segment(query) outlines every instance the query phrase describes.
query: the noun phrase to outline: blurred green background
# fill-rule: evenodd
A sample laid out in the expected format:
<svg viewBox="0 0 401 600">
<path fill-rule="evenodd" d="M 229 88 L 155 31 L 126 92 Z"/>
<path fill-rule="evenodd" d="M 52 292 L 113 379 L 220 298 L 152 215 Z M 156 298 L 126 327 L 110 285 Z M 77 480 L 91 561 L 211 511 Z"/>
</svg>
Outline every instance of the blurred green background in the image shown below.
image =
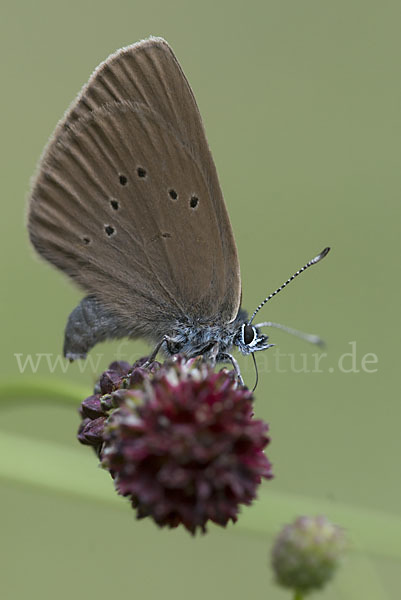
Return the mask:
<svg viewBox="0 0 401 600">
<path fill-rule="evenodd" d="M 242 1 L 123 0 L 15 1 L 2 2 L 0 36 L 3 84 L 1 94 L 2 209 L 1 238 L 1 376 L 28 383 L 40 377 L 79 385 L 89 394 L 96 376 L 119 352 L 133 359 L 148 351 L 142 343 L 105 344 L 94 349 L 95 369 L 62 363 L 51 373 L 44 357 L 34 374 L 28 363 L 22 374 L 17 357 L 24 363 L 28 355 L 59 355 L 66 318 L 82 296 L 62 275 L 37 259 L 28 243 L 24 220 L 29 181 L 48 136 L 95 66 L 117 48 L 153 34 L 165 37 L 175 50 L 197 98 L 226 199 L 240 254 L 244 308 L 253 309 L 264 297 L 327 244 L 333 252 L 262 310 L 260 317 L 323 335 L 328 345 L 317 373 L 314 365 L 316 350 L 277 330 L 270 333 L 276 347 L 258 358 L 261 379 L 256 395 L 256 414 L 270 423 L 272 442 L 267 453 L 274 464 L 275 479 L 264 487 L 264 510 L 274 532 L 306 508 L 301 499 L 294 513 L 275 515 L 268 496 L 313 499 L 315 509 L 335 520 L 336 507 L 345 505 L 377 515 L 400 517 L 400 406 L 397 379 L 399 336 L 396 326 L 399 308 L 400 168 L 400 98 L 401 6 L 399 1 L 326 0 Z M 123 498 L 115 503 L 112 486 L 86 447 L 78 447 L 75 436 L 78 419 L 74 408 L 15 403 L 1 412 L 3 480 L 0 501 L 1 596 L 8 599 L 140 596 L 144 598 L 243 598 L 248 595 L 281 600 L 291 596 L 273 585 L 268 563 L 271 535 L 234 526 L 194 539 L 181 531 L 159 531 L 151 524 L 136 522 Z M 88 468 L 81 473 L 87 486 L 104 484 L 110 494 L 110 504 L 59 494 L 19 479 L 17 467 L 37 444 L 49 444 L 49 465 L 52 457 L 51 442 Z M 316 598 L 400 598 L 400 564 L 392 554 L 370 549 L 364 556 L 352 551 L 337 580 Z M 46 462 L 26 468 L 33 480 L 48 474 Z M 254 374 L 251 360 L 240 360 L 246 381 L 253 386 Z M 68 461 L 59 465 L 67 481 L 75 476 Z M 393 527 L 389 547 L 399 544 L 401 530 Z"/>
</svg>

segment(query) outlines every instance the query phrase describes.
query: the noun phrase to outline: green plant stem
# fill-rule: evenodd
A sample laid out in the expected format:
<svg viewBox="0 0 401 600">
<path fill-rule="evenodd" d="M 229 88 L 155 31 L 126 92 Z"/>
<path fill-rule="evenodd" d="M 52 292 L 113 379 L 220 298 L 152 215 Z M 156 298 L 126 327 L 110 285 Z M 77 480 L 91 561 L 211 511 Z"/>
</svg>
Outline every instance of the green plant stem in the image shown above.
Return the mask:
<svg viewBox="0 0 401 600">
<path fill-rule="evenodd" d="M 0 379 L 0 409 L 5 408 L 11 408 L 16 406 L 16 402 L 26 404 L 50 403 L 60 405 L 76 407 L 89 395 L 89 390 L 82 387 L 58 380 L 40 378 L 28 379 L 21 378 L 17 379 L 10 379 L 6 378 Z"/>
<path fill-rule="evenodd" d="M 278 523 L 288 522 L 295 514 L 328 514 L 332 520 L 345 528 L 348 533 L 353 555 L 349 570 L 345 569 L 343 576 L 344 588 L 342 598 L 364 597 L 373 590 L 376 600 L 386 600 L 387 596 L 370 557 L 378 556 L 401 560 L 401 520 L 398 515 L 333 501 L 318 497 L 310 497 L 292 493 L 288 494 L 273 489 L 267 484 L 261 487 L 258 500 L 248 509 L 244 509 L 238 522 L 234 527 L 235 531 L 273 537 L 277 532 Z M 96 460 L 92 453 L 72 440 L 71 447 L 60 444 L 2 431 L 0 437 L 0 480 L 16 484 L 25 485 L 87 500 L 92 503 L 103 503 L 128 512 L 130 508 L 127 502 L 116 494 L 109 475 L 96 467 Z M 28 404 L 47 404 L 70 407 L 75 410 L 79 404 L 88 394 L 89 389 L 58 380 L 35 379 L 22 377 L 17 380 L 0 379 L 0 410 Z M 355 569 L 357 565 L 360 573 L 355 588 Z M 303 595 L 298 592 L 294 595 L 295 600 L 303 600 Z"/>
<path fill-rule="evenodd" d="M 304 599 L 304 595 L 299 591 L 295 591 L 294 594 L 294 600 L 302 600 Z"/>
</svg>

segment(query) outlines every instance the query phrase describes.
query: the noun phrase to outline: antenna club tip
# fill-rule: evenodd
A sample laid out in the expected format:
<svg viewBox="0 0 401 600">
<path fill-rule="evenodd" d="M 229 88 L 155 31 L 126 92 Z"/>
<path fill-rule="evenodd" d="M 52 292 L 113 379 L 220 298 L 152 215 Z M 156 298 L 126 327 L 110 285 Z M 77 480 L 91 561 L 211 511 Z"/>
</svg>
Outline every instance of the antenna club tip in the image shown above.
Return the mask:
<svg viewBox="0 0 401 600">
<path fill-rule="evenodd" d="M 311 343 L 316 345 L 322 349 L 326 348 L 326 343 L 323 339 L 316 335 L 315 336 L 311 336 L 310 341 L 309 339 L 310 343 Z"/>
<path fill-rule="evenodd" d="M 323 249 L 320 254 L 315 257 L 312 262 L 315 263 L 319 262 L 320 261 L 329 253 L 330 249 L 330 247 L 327 247 Z"/>
</svg>

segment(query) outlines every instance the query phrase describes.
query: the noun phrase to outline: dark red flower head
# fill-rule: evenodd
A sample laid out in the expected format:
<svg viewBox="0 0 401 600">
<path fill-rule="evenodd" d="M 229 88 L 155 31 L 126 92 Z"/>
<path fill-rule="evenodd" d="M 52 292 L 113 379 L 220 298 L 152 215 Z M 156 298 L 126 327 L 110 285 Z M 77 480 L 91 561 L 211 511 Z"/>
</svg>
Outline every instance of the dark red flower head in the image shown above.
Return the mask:
<svg viewBox="0 0 401 600">
<path fill-rule="evenodd" d="M 118 377 L 115 363 L 101 378 L 102 391 L 106 389 L 106 379 L 113 382 L 103 394 L 90 397 L 82 404 L 81 413 L 84 418 L 79 434 L 80 441 L 94 445 L 100 455 L 103 466 L 110 471 L 119 493 L 130 498 L 139 518 L 150 516 L 161 526 L 175 527 L 182 523 L 192 534 L 198 529 L 205 531 L 208 520 L 224 526 L 231 520 L 236 522 L 240 504 L 251 504 L 262 478 L 272 478 L 271 466 L 263 451 L 269 441 L 266 424 L 253 418 L 252 395 L 248 389 L 239 385 L 234 374 L 225 370 L 215 373 L 213 369 L 198 359 L 186 360 L 180 356 L 162 366 L 154 362 L 150 369 L 144 369 L 137 363 L 128 377 L 129 369 L 124 367 Z"/>
</svg>

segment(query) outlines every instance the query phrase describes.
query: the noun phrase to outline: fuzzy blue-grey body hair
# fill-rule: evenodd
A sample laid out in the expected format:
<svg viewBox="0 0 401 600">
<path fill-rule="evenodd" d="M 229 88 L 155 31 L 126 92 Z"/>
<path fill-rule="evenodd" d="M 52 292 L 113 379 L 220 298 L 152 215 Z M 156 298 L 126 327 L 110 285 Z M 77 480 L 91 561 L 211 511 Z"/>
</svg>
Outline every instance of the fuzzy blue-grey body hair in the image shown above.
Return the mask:
<svg viewBox="0 0 401 600">
<path fill-rule="evenodd" d="M 180 353 L 188 357 L 194 357 L 200 355 L 207 355 L 213 348 L 217 362 L 226 362 L 234 345 L 244 354 L 251 352 L 249 344 L 245 343 L 243 336 L 243 328 L 247 322 L 248 315 L 244 310 L 240 309 L 235 320 L 230 323 L 208 323 L 196 322 L 188 318 L 185 322 L 172 321 L 165 320 L 161 328 L 160 322 L 154 324 L 154 327 L 142 332 L 142 336 L 147 338 L 150 343 L 159 344 L 165 336 L 166 342 L 161 349 L 169 356 Z M 71 360 L 82 358 L 98 343 L 108 339 L 137 338 L 138 323 L 131 323 L 105 308 L 100 301 L 93 296 L 86 296 L 69 316 L 65 332 L 64 349 L 64 355 Z M 267 336 L 260 335 L 258 330 L 254 327 L 257 345 L 252 351 L 268 347 Z"/>
</svg>

